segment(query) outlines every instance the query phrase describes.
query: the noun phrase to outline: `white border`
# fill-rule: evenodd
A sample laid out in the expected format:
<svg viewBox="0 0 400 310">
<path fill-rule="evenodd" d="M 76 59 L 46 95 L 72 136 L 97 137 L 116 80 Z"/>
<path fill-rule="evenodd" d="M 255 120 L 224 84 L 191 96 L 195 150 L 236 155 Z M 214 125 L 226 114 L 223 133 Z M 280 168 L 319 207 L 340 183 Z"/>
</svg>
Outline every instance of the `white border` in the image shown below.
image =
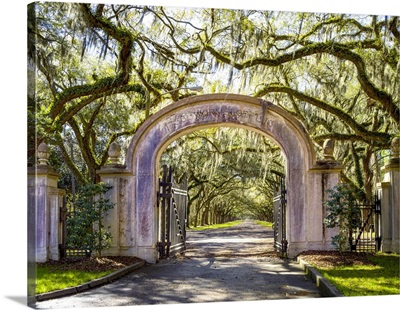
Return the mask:
<svg viewBox="0 0 400 310">
<path fill-rule="evenodd" d="M 3 1 L 1 7 L 2 16 L 0 20 L 1 26 L 1 81 L 0 85 L 1 91 L 0 101 L 2 110 L 0 125 L 1 139 L 0 164 L 4 169 L 1 173 L 1 204 L 0 229 L 1 247 L 0 282 L 1 288 L 0 305 L 2 309 L 27 309 L 23 303 L 26 296 L 26 238 L 27 232 L 26 199 L 26 85 L 26 7 L 31 1 L 23 0 L 13 1 L 14 0 Z M 249 0 L 245 1 L 231 0 L 203 0 L 198 2 L 185 0 L 108 0 L 103 1 L 85 1 L 96 3 L 101 2 L 118 4 L 118 3 L 183 7 L 209 7 L 239 9 L 248 9 L 345 13 L 359 14 L 392 15 L 400 16 L 400 1 L 337 0 L 333 1 L 315 0 Z M 332 308 L 365 307 L 389 307 L 400 303 L 400 294 L 399 296 L 316 299 L 311 299 L 284 301 L 269 301 L 234 303 L 235 306 L 256 309 L 272 308 L 281 305 L 298 308 L 311 309 L 316 306 L 332 305 Z M 210 304 L 185 304 L 170 306 L 162 306 L 163 309 L 205 309 L 221 309 L 222 303 Z M 103 309 L 153 309 L 157 306 L 136 306 L 130 307 L 100 308 Z M 232 306 L 231 302 L 226 306 Z"/>
</svg>

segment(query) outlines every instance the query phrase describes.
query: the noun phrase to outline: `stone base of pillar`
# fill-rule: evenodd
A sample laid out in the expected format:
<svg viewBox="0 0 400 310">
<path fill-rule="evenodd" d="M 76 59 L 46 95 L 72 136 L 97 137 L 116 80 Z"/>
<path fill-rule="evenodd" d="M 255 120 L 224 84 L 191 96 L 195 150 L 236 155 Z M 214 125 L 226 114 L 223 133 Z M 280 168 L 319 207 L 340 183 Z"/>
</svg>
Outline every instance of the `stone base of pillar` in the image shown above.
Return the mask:
<svg viewBox="0 0 400 310">
<path fill-rule="evenodd" d="M 138 252 L 136 247 L 132 246 L 131 247 L 123 246 L 124 247 L 120 247 L 119 251 L 121 256 L 133 256 L 138 257 Z"/>
<path fill-rule="evenodd" d="M 400 254 L 400 239 L 395 239 L 391 241 L 393 242 L 392 243 L 391 252 L 394 253 Z"/>
<path fill-rule="evenodd" d="M 137 257 L 138 257 L 144 260 L 149 263 L 156 263 L 158 258 L 158 253 L 156 248 L 154 247 L 137 247 Z"/>
<path fill-rule="evenodd" d="M 137 257 L 144 260 L 149 263 L 154 263 L 157 261 L 158 257 L 158 253 L 156 248 L 154 247 L 112 247 L 110 248 L 102 251 L 102 255 L 105 256 L 128 256 Z"/>
<path fill-rule="evenodd" d="M 288 256 L 289 258 L 293 258 L 302 252 L 307 251 L 313 250 L 318 251 L 331 251 L 336 250 L 331 242 L 320 242 L 316 241 L 314 242 L 293 242 L 288 245 Z"/>
<path fill-rule="evenodd" d="M 48 259 L 48 253 L 46 248 L 40 248 L 36 247 L 35 252 L 36 252 L 35 257 L 35 262 L 39 263 L 46 262 Z"/>
<path fill-rule="evenodd" d="M 384 239 L 383 241 L 382 239 L 381 247 L 381 251 L 384 253 L 390 253 L 392 250 L 392 240 L 390 239 Z"/>
<path fill-rule="evenodd" d="M 382 239 L 382 244 L 381 251 L 384 253 L 395 253 L 400 254 L 400 240 L 398 239 L 384 239 L 383 241 Z"/>
<path fill-rule="evenodd" d="M 120 248 L 116 247 L 110 247 L 112 248 L 104 249 L 102 251 L 102 256 L 136 256 L 134 255 L 125 255 L 121 254 Z"/>
<path fill-rule="evenodd" d="M 54 247 L 56 248 L 50 248 L 49 253 L 49 259 L 54 260 L 59 260 L 60 258 L 60 252 L 58 247 Z"/>
<path fill-rule="evenodd" d="M 102 250 L 102 255 L 105 256 L 133 256 L 137 257 L 138 255 L 136 247 L 118 247 L 114 246 L 107 249 Z"/>
</svg>

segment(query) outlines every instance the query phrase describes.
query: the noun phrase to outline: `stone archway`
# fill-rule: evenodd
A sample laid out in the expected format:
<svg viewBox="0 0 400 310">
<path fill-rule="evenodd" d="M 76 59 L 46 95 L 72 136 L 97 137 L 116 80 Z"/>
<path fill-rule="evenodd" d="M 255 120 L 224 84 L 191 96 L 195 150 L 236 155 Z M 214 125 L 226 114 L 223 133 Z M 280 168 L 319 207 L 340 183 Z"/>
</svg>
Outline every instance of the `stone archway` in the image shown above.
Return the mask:
<svg viewBox="0 0 400 310">
<path fill-rule="evenodd" d="M 321 160 L 317 161 L 312 143 L 302 125 L 286 111 L 269 102 L 248 96 L 227 94 L 212 94 L 192 97 L 175 102 L 151 116 L 138 130 L 127 151 L 125 165 L 112 164 L 104 167 L 98 172 L 103 181 L 113 185 L 113 190 L 109 196 L 117 205 L 106 221 L 112 226 L 113 244 L 107 255 L 128 255 L 137 256 L 151 262 L 157 260 L 157 200 L 156 196 L 158 176 L 158 164 L 161 155 L 166 146 L 179 137 L 193 131 L 207 127 L 224 126 L 233 126 L 253 130 L 268 136 L 280 146 L 286 158 L 287 166 L 286 180 L 287 190 L 287 225 L 288 255 L 293 256 L 302 251 L 310 249 L 326 250 L 332 248 L 331 241 L 332 232 L 325 229 L 323 222 L 325 212 L 323 204 L 325 190 L 337 184 L 340 167 L 332 160 Z"/>
</svg>

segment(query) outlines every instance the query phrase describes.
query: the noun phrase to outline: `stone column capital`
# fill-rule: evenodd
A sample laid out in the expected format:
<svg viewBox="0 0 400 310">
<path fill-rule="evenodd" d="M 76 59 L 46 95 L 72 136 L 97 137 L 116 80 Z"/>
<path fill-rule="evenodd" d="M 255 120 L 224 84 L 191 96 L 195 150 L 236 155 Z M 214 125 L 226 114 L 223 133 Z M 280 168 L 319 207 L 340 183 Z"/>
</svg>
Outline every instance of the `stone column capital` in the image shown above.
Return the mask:
<svg viewBox="0 0 400 310">
<path fill-rule="evenodd" d="M 343 167 L 339 161 L 327 159 L 322 159 L 324 160 L 317 160 L 315 165 L 308 171 L 311 173 L 340 173 L 343 169 Z"/>
<path fill-rule="evenodd" d="M 110 176 L 114 176 L 118 175 L 119 176 L 124 176 L 131 175 L 133 174 L 129 171 L 127 169 L 126 165 L 118 164 L 108 164 L 98 169 L 100 170 L 96 170 L 96 172 L 99 176 L 104 177 Z"/>
</svg>

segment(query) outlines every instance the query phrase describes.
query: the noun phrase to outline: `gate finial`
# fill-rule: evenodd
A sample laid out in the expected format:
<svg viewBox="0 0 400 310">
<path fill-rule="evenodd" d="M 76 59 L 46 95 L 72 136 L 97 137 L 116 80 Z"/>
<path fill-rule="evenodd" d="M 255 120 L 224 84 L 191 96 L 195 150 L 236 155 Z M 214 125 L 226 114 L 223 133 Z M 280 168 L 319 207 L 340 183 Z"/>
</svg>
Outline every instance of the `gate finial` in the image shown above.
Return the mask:
<svg viewBox="0 0 400 310">
<path fill-rule="evenodd" d="M 323 147 L 323 151 L 324 159 L 327 160 L 334 160 L 334 156 L 333 156 L 335 144 L 335 141 L 331 139 L 328 139 L 324 141 Z"/>
<path fill-rule="evenodd" d="M 112 142 L 109 147 L 108 153 L 110 160 L 111 164 L 119 164 L 119 158 L 121 154 L 121 148 L 118 143 L 114 142 Z"/>
<path fill-rule="evenodd" d="M 390 163 L 393 164 L 398 164 L 400 161 L 400 137 L 394 137 L 391 143 L 391 152 Z"/>
<path fill-rule="evenodd" d="M 37 155 L 39 163 L 39 165 L 48 165 L 48 159 L 50 155 L 49 149 L 47 144 L 43 142 L 38 146 L 37 153 Z"/>
</svg>

